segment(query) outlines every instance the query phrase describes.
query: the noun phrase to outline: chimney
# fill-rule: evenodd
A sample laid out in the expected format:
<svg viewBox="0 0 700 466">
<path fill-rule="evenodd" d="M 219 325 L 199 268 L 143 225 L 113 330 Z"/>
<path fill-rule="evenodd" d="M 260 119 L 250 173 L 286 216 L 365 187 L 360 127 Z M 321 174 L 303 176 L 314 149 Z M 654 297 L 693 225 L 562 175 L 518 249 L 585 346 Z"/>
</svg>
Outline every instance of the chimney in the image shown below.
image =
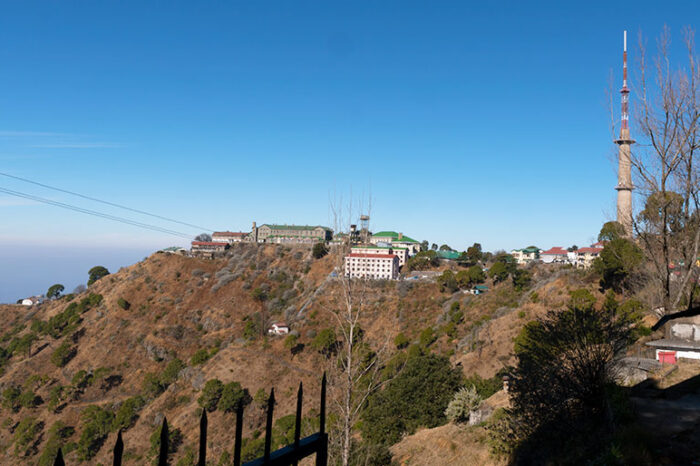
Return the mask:
<svg viewBox="0 0 700 466">
<path fill-rule="evenodd" d="M 256 223 L 254 220 L 252 223 L 252 230 L 255 230 L 256 228 Z"/>
<path fill-rule="evenodd" d="M 401 240 L 403 239 L 403 233 L 399 233 L 398 235 L 398 239 Z"/>
</svg>

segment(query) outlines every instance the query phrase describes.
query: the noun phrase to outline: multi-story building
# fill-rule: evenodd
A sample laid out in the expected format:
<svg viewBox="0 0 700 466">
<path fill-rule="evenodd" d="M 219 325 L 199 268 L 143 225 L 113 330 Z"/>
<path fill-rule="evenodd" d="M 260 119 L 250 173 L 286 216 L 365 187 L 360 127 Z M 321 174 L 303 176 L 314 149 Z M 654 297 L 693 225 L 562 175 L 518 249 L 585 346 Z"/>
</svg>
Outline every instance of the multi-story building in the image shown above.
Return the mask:
<svg viewBox="0 0 700 466">
<path fill-rule="evenodd" d="M 540 252 L 540 259 L 545 263 L 562 263 L 569 262 L 568 253 L 566 249 L 559 247 L 552 247 L 551 249 L 544 251 Z"/>
<path fill-rule="evenodd" d="M 230 246 L 230 244 L 226 242 L 204 241 L 191 241 L 191 251 L 192 255 L 204 257 L 213 257 L 222 253 L 226 251 Z"/>
<path fill-rule="evenodd" d="M 248 237 L 249 233 L 224 231 L 222 232 L 214 232 L 212 235 L 212 242 L 226 242 L 231 244 L 244 241 Z"/>
<path fill-rule="evenodd" d="M 539 259 L 540 249 L 534 246 L 531 246 L 526 248 L 520 249 L 514 249 L 510 253 L 516 261 L 517 264 L 525 264 Z"/>
<path fill-rule="evenodd" d="M 420 243 L 414 239 L 394 231 L 382 231 L 372 235 L 370 239 L 371 243 L 376 245 L 381 243 L 383 244 L 387 244 L 393 247 L 404 247 L 408 249 L 409 257 L 420 251 Z"/>
<path fill-rule="evenodd" d="M 398 256 L 399 260 L 399 266 L 403 266 L 408 259 L 408 248 L 387 246 L 367 245 L 360 245 L 356 246 L 352 246 L 351 251 L 352 253 L 367 254 L 394 254 Z"/>
<path fill-rule="evenodd" d="M 252 231 L 248 236 L 247 240 L 255 242 L 282 243 L 315 243 L 321 241 L 326 242 L 331 240 L 333 236 L 332 229 L 322 226 L 262 224 L 259 228 L 254 221 Z"/>
<path fill-rule="evenodd" d="M 397 255 L 393 254 L 379 254 L 351 253 L 345 257 L 345 276 L 352 278 L 383 279 L 397 279 L 399 274 L 399 259 Z"/>
<path fill-rule="evenodd" d="M 576 250 L 575 252 L 576 256 L 575 263 L 576 266 L 586 268 L 590 267 L 595 259 L 599 256 L 603 249 L 602 247 L 584 247 Z"/>
</svg>

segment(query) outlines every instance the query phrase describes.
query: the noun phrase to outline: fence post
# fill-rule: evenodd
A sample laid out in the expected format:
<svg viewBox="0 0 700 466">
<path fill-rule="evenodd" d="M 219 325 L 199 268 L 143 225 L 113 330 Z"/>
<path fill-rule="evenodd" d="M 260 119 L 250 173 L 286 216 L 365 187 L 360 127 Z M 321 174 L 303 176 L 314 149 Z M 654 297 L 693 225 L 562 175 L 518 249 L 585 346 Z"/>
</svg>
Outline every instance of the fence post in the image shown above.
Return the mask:
<svg viewBox="0 0 700 466">
<path fill-rule="evenodd" d="M 158 466 L 167 466 L 168 460 L 168 449 L 169 435 L 168 428 L 167 419 L 168 418 L 164 417 L 161 431 L 160 440 L 160 449 L 159 453 Z"/>
<path fill-rule="evenodd" d="M 321 393 L 320 420 L 320 427 L 319 432 L 321 436 L 322 440 L 316 455 L 316 466 L 327 466 L 328 437 L 325 431 L 326 403 L 326 394 L 327 382 L 326 373 L 324 372 L 322 380 Z"/>
<path fill-rule="evenodd" d="M 206 409 L 203 409 L 201 418 L 200 423 L 200 434 L 199 453 L 199 457 L 198 466 L 206 466 L 206 452 L 207 430 L 208 423 L 207 418 Z"/>
<path fill-rule="evenodd" d="M 272 388 L 268 402 L 267 416 L 266 425 L 265 444 L 264 449 L 264 461 L 266 464 L 269 460 L 271 447 L 272 433 L 272 424 L 274 405 L 275 401 L 274 394 L 274 388 Z"/>
<path fill-rule="evenodd" d="M 294 445 L 295 450 L 299 448 L 300 437 L 301 433 L 302 411 L 303 387 L 303 383 L 300 381 L 297 398 L 296 415 L 295 422 Z M 298 461 L 295 461 L 293 465 L 298 466 Z"/>
<path fill-rule="evenodd" d="M 124 446 L 122 436 L 122 431 L 123 430 L 119 429 L 117 439 L 113 451 L 113 466 L 121 466 Z"/>
<path fill-rule="evenodd" d="M 65 464 L 62 453 L 62 449 L 59 447 L 54 463 L 54 466 L 65 466 Z"/>
<path fill-rule="evenodd" d="M 235 434 L 234 453 L 234 457 L 233 466 L 241 466 L 241 455 L 242 433 L 243 409 L 243 400 L 241 399 L 238 403 L 236 414 L 236 427 Z"/>
</svg>

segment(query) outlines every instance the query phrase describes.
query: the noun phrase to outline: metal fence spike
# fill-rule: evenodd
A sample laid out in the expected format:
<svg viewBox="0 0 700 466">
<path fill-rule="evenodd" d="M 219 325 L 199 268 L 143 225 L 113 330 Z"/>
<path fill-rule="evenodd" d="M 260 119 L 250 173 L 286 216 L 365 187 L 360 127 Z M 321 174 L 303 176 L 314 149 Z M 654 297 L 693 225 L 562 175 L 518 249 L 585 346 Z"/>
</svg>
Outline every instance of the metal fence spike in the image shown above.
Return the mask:
<svg viewBox="0 0 700 466">
<path fill-rule="evenodd" d="M 242 433 L 243 409 L 243 399 L 239 400 L 236 412 L 236 425 L 234 447 L 234 457 L 233 466 L 241 466 L 241 455 Z"/>
<path fill-rule="evenodd" d="M 113 451 L 113 466 L 121 466 L 124 447 L 122 436 L 122 431 L 123 430 L 119 429 L 116 442 Z"/>
<path fill-rule="evenodd" d="M 325 371 L 322 378 L 321 395 L 320 418 L 320 426 L 319 430 L 321 434 L 325 434 L 326 408 L 326 397 L 327 379 Z"/>
<path fill-rule="evenodd" d="M 272 388 L 268 402 L 265 439 L 264 452 L 264 461 L 268 461 L 270 456 L 271 445 L 272 435 L 272 423 L 274 407 L 275 400 L 274 393 L 274 388 Z"/>
<path fill-rule="evenodd" d="M 202 409 L 202 415 L 200 421 L 200 432 L 199 455 L 198 466 L 206 466 L 206 453 L 207 431 L 208 423 L 207 418 L 206 409 Z"/>
<path fill-rule="evenodd" d="M 166 417 L 164 417 L 162 426 L 161 430 L 160 441 L 160 449 L 159 453 L 158 466 L 167 466 L 168 460 L 169 438 L 168 426 Z"/>
<path fill-rule="evenodd" d="M 54 463 L 54 466 L 65 466 L 65 463 L 63 458 L 62 449 L 59 447 Z"/>
</svg>

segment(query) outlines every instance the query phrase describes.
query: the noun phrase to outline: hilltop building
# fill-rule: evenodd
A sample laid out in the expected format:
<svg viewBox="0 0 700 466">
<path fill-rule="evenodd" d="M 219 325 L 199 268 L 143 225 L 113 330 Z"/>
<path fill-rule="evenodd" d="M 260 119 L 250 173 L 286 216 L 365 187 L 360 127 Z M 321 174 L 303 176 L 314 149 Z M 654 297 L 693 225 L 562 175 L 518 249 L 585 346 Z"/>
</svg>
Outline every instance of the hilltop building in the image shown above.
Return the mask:
<svg viewBox="0 0 700 466">
<path fill-rule="evenodd" d="M 351 278 L 380 279 L 397 279 L 399 275 L 399 258 L 396 254 L 351 253 L 345 257 L 344 270 L 345 276 Z"/>
<path fill-rule="evenodd" d="M 574 265 L 581 267 L 586 268 L 590 267 L 595 259 L 599 256 L 603 249 L 604 248 L 599 247 L 595 247 L 584 247 L 574 251 L 575 257 Z"/>
<path fill-rule="evenodd" d="M 216 256 L 224 253 L 230 246 L 230 244 L 226 242 L 206 241 L 191 241 L 191 255 L 196 256 L 208 258 L 212 258 Z"/>
<path fill-rule="evenodd" d="M 408 259 L 408 249 L 401 247 L 382 246 L 372 245 L 360 245 L 351 247 L 351 253 L 366 254 L 377 254 L 381 255 L 394 254 L 398 256 L 399 260 L 399 266 L 403 266 Z"/>
<path fill-rule="evenodd" d="M 520 249 L 514 249 L 510 253 L 516 261 L 517 264 L 524 264 L 535 261 L 540 259 L 540 249 L 534 246 L 531 246 L 526 248 Z"/>
<path fill-rule="evenodd" d="M 259 228 L 254 221 L 252 231 L 247 237 L 248 241 L 256 242 L 277 243 L 301 243 L 312 244 L 320 241 L 327 242 L 333 239 L 333 234 L 332 229 L 324 226 L 292 225 L 262 224 Z"/>
<path fill-rule="evenodd" d="M 540 252 L 540 258 L 543 263 L 561 263 L 568 262 L 568 252 L 566 249 L 559 247 L 554 247 L 548 250 Z"/>
<path fill-rule="evenodd" d="M 407 248 L 409 252 L 409 256 L 415 255 L 416 253 L 420 251 L 420 243 L 414 239 L 394 231 L 382 231 L 372 235 L 370 239 L 370 243 L 377 245 L 381 243 L 395 247 L 403 247 Z"/>
<path fill-rule="evenodd" d="M 249 233 L 241 232 L 236 232 L 225 231 L 221 232 L 214 232 L 212 235 L 212 241 L 217 242 L 226 242 L 231 244 L 244 241 L 248 237 Z"/>
</svg>

